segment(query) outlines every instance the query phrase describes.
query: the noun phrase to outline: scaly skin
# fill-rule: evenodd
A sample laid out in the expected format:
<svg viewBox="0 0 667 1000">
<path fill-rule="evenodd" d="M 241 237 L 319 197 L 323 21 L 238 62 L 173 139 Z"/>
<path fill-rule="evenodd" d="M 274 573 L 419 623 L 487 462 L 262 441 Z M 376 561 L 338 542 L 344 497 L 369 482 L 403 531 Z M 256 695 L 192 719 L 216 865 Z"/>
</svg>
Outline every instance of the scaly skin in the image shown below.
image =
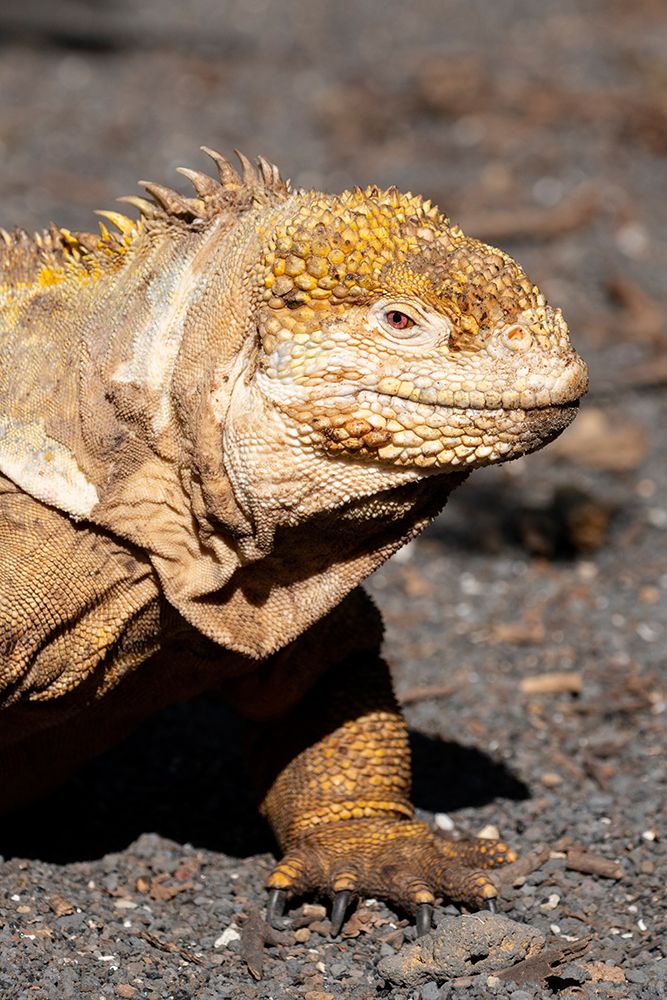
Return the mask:
<svg viewBox="0 0 667 1000">
<path fill-rule="evenodd" d="M 34 237 L 0 232 L 0 702 L 5 720 L 0 766 L 5 804 L 24 800 L 162 705 L 212 687 L 220 687 L 253 725 L 253 758 L 263 806 L 285 855 L 269 879 L 273 917 L 287 896 L 315 890 L 335 897 L 333 923 L 340 926 L 351 894 L 373 893 L 416 913 L 425 930 L 436 894 L 477 905 L 496 894 L 486 869 L 514 856 L 504 844 L 444 842 L 413 818 L 406 733 L 380 652 L 380 621 L 356 587 L 377 566 L 440 511 L 449 493 L 473 468 L 517 457 L 544 445 L 570 423 L 587 380 L 585 366 L 570 346 L 565 323 L 509 256 L 466 236 L 422 198 L 371 188 L 335 196 L 290 190 L 265 160 L 255 169 L 242 157 L 243 177 L 215 152 L 220 180 L 187 170 L 196 198 L 147 183 L 152 200 L 128 198 L 142 213 L 136 222 L 118 213 L 101 213 L 120 233 L 78 234 L 56 229 Z"/>
</svg>

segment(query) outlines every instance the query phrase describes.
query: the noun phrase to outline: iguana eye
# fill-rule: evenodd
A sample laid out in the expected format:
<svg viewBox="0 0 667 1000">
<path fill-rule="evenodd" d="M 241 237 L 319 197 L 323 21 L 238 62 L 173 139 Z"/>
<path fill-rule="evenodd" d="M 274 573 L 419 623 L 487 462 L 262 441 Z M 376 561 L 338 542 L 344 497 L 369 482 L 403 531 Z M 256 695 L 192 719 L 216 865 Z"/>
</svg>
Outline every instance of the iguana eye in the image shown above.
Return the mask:
<svg viewBox="0 0 667 1000">
<path fill-rule="evenodd" d="M 405 330 L 409 329 L 415 325 L 415 321 L 405 313 L 398 310 L 388 310 L 385 314 L 385 320 L 390 327 L 396 330 Z"/>
</svg>

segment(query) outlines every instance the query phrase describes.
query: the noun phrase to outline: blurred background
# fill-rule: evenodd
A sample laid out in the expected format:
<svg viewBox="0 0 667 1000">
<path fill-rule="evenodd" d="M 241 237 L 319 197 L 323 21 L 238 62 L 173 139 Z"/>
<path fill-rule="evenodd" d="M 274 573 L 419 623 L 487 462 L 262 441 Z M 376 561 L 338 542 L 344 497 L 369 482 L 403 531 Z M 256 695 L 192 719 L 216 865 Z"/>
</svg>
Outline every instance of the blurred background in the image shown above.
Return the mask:
<svg viewBox="0 0 667 1000">
<path fill-rule="evenodd" d="M 661 0 L 499 0 L 495 3 L 430 0 L 323 3 L 306 0 L 26 0 L 0 4 L 0 225 L 39 229 L 52 220 L 74 229 L 94 226 L 93 208 L 112 207 L 116 196 L 135 191 L 139 177 L 183 187 L 175 166 L 208 167 L 199 145 L 268 156 L 298 185 L 335 190 L 357 183 L 394 184 L 429 196 L 468 232 L 511 250 L 554 303 L 562 305 L 578 345 L 592 361 L 595 395 L 661 382 L 667 375 L 664 315 L 664 274 L 667 257 L 667 12 Z M 620 440 L 626 466 L 639 446 L 637 435 Z"/>
<path fill-rule="evenodd" d="M 591 366 L 591 390 L 574 425 L 544 452 L 496 469 L 482 470 L 452 499 L 444 516 L 371 579 L 370 586 L 386 614 L 390 660 L 415 738 L 418 806 L 453 810 L 476 830 L 483 817 L 498 824 L 514 846 L 571 837 L 625 859 L 637 895 L 572 881 L 565 890 L 590 907 L 590 927 L 611 927 L 604 957 L 618 958 L 618 927 L 637 934 L 627 901 L 643 898 L 650 929 L 631 942 L 640 963 L 660 937 L 657 910 L 664 916 L 664 880 L 651 860 L 657 848 L 664 744 L 667 532 L 667 335 L 665 324 L 667 241 L 667 5 L 661 0 L 376 0 L 367 3 L 270 0 L 0 0 L 0 226 L 43 229 L 51 220 L 75 230 L 96 227 L 95 208 L 109 208 L 142 177 L 188 191 L 177 165 L 211 169 L 199 145 L 267 156 L 297 185 L 336 190 L 355 184 L 397 185 L 432 199 L 467 232 L 508 249 L 566 316 L 575 343 Z M 32 813 L 5 832 L 7 854 L 74 861 L 121 849 L 146 830 L 240 856 L 267 848 L 266 832 L 257 828 L 249 794 L 238 796 L 239 738 L 210 699 L 170 710 L 70 783 L 51 808 L 65 809 L 71 824 L 55 831 Z M 557 672 L 562 688 L 544 687 L 543 672 Z M 581 934 L 581 923 L 558 916 L 568 934 Z M 443 773 L 442 740 L 451 740 L 449 771 Z M 257 867 L 249 866 L 240 884 L 260 883 Z M 68 872 L 52 868 L 56 885 Z"/>
</svg>

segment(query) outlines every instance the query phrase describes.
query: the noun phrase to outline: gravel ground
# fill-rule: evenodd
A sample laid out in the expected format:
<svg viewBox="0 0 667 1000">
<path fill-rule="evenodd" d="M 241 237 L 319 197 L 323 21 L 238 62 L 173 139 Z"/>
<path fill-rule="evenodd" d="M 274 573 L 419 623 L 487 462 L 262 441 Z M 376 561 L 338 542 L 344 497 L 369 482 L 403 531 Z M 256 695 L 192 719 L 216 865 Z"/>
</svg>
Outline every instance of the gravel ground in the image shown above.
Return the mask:
<svg viewBox="0 0 667 1000">
<path fill-rule="evenodd" d="M 476 473 L 434 525 L 374 576 L 368 585 L 387 617 L 387 650 L 413 733 L 417 806 L 444 830 L 476 833 L 492 825 L 535 865 L 502 882 L 501 911 L 542 931 L 564 959 L 547 978 L 509 980 L 479 974 L 406 988 L 387 982 L 376 966 L 414 938 L 410 925 L 375 900 L 361 906 L 339 940 L 329 938 L 326 912 L 317 900 L 299 906 L 259 955 L 261 886 L 273 859 L 271 835 L 255 814 L 239 749 L 239 725 L 213 695 L 162 713 L 47 800 L 2 823 L 0 844 L 0 998 L 303 999 L 573 997 L 667 997 L 664 795 L 667 486 L 664 293 L 667 228 L 664 182 L 667 147 L 667 18 L 658 0 L 445 2 L 326 4 L 295 0 L 91 2 L 26 0 L 0 11 L 0 224 L 40 228 L 52 218 L 72 228 L 90 227 L 93 207 L 109 207 L 142 176 L 173 184 L 176 165 L 203 166 L 199 144 L 266 154 L 299 184 L 336 189 L 355 182 L 396 183 L 433 197 L 468 231 L 507 246 L 566 313 L 578 346 L 591 364 L 592 392 L 574 427 L 548 451 L 504 468 Z"/>
</svg>

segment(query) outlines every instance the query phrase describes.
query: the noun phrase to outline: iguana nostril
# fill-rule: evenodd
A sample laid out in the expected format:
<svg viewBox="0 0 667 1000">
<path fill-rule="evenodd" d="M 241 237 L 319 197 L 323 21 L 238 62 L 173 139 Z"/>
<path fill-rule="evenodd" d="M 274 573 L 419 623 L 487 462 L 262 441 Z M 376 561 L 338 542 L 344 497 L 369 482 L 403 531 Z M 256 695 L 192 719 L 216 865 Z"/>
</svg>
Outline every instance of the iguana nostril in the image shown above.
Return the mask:
<svg viewBox="0 0 667 1000">
<path fill-rule="evenodd" d="M 501 333 L 501 338 L 507 347 L 514 351 L 523 351 L 527 350 L 531 347 L 533 338 L 529 330 L 520 324 L 514 324 L 505 328 Z"/>
</svg>

